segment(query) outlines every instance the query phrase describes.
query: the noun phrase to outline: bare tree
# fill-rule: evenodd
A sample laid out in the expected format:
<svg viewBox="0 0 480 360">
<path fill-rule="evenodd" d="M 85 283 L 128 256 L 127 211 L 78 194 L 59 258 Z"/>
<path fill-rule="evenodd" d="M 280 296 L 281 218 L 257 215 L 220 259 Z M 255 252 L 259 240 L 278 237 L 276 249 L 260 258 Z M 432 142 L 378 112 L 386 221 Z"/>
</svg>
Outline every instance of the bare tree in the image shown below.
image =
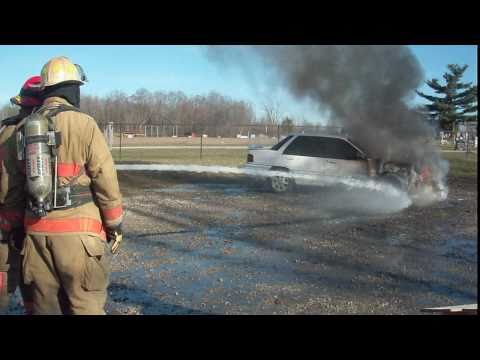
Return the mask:
<svg viewBox="0 0 480 360">
<path fill-rule="evenodd" d="M 105 124 L 112 122 L 125 125 L 124 131 L 130 127 L 134 129 L 146 125 L 162 126 L 162 134 L 166 134 L 165 126 L 176 124 L 178 128 L 178 135 L 190 132 L 201 133 L 206 133 L 211 136 L 228 136 L 233 135 L 237 132 L 233 128 L 239 124 L 254 124 L 256 119 L 251 105 L 243 101 L 234 100 L 215 92 L 211 92 L 207 95 L 200 95 L 188 96 L 181 91 L 164 93 L 160 91 L 152 93 L 145 89 L 140 89 L 130 96 L 122 92 L 114 92 L 104 97 L 82 96 L 82 109 L 94 117 L 98 123 Z"/>
<path fill-rule="evenodd" d="M 280 123 L 281 117 L 281 110 L 280 103 L 276 100 L 270 97 L 268 97 L 264 102 L 263 107 L 265 114 L 265 119 L 268 125 L 277 125 Z"/>
</svg>

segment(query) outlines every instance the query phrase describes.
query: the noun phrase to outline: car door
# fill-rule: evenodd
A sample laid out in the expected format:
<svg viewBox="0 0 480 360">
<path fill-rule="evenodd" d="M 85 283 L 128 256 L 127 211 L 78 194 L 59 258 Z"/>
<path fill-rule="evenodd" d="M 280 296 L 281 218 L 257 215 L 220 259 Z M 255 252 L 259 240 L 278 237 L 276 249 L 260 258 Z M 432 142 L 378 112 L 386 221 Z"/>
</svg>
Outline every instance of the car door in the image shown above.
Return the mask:
<svg viewBox="0 0 480 360">
<path fill-rule="evenodd" d="M 284 150 L 281 157 L 281 164 L 291 170 L 299 174 L 316 175 L 333 175 L 335 172 L 335 165 L 322 156 L 322 147 L 323 149 L 322 137 L 306 136 L 301 135 L 296 137 Z"/>
<path fill-rule="evenodd" d="M 360 177 L 368 175 L 368 167 L 366 159 L 364 155 L 350 143 L 344 139 L 340 138 L 332 138 L 323 138 L 322 156 L 324 156 L 326 160 L 332 167 L 328 169 L 333 170 L 332 175 L 341 176 L 349 176 Z"/>
</svg>

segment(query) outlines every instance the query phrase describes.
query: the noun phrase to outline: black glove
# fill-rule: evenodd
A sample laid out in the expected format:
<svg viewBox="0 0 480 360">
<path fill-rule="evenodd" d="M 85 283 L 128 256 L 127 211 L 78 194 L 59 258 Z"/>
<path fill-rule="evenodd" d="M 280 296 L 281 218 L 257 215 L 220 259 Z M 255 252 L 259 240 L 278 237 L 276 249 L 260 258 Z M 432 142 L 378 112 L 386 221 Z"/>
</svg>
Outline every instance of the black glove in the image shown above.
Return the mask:
<svg viewBox="0 0 480 360">
<path fill-rule="evenodd" d="M 23 248 L 23 246 L 26 234 L 24 229 L 25 228 L 21 227 L 20 228 L 16 228 L 12 229 L 10 233 L 8 235 L 8 242 L 14 247 L 18 250 L 21 251 Z"/>
<path fill-rule="evenodd" d="M 106 230 L 107 242 L 111 245 L 111 249 L 112 255 L 116 253 L 123 239 L 122 224 L 120 223 L 119 225 L 113 228 L 107 228 Z"/>
</svg>

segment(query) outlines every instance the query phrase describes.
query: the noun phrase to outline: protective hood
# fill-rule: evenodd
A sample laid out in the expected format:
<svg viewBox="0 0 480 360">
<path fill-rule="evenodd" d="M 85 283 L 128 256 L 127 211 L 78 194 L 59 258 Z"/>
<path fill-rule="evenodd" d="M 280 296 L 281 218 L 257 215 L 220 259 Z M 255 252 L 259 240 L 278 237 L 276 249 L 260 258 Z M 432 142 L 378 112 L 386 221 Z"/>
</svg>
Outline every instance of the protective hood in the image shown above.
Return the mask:
<svg viewBox="0 0 480 360">
<path fill-rule="evenodd" d="M 61 84 L 57 86 L 46 87 L 43 91 L 42 96 L 43 100 L 44 100 L 50 97 L 60 97 L 68 101 L 72 105 L 78 108 L 80 107 L 80 84 Z"/>
</svg>

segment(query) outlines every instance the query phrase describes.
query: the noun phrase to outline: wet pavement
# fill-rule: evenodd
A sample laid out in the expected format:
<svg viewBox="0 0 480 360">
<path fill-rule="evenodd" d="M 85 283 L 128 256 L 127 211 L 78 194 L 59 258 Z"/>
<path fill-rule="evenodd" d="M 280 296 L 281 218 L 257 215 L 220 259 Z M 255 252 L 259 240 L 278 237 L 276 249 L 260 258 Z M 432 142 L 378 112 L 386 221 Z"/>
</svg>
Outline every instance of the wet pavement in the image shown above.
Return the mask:
<svg viewBox="0 0 480 360">
<path fill-rule="evenodd" d="M 464 192 L 476 190 L 476 184 L 461 190 L 466 200 L 459 200 L 455 190 L 447 201 L 423 208 L 398 209 L 387 195 L 364 190 L 349 190 L 342 186 L 319 189 L 301 188 L 290 194 L 271 194 L 260 184 L 241 177 L 178 174 L 172 175 L 163 174 L 151 179 L 152 188 L 131 188 L 125 202 L 128 211 L 124 249 L 115 260 L 107 311 L 112 314 L 419 314 L 422 307 L 477 303 L 477 240 L 476 198 Z M 469 217 L 461 216 L 460 209 L 469 211 Z M 445 222 L 445 217 L 454 223 Z"/>
<path fill-rule="evenodd" d="M 322 188 L 301 188 L 289 194 L 275 194 L 268 192 L 261 182 L 238 176 L 167 173 L 133 173 L 119 172 L 126 210 L 124 244 L 119 254 L 114 257 L 109 296 L 106 309 L 109 314 L 419 314 L 421 308 L 472 303 L 477 303 L 477 179 L 452 179 L 448 200 L 428 207 L 404 207 L 392 196 L 367 190 L 354 190 L 341 186 Z M 21 313 L 20 300 L 17 293 L 10 313 Z"/>
</svg>

